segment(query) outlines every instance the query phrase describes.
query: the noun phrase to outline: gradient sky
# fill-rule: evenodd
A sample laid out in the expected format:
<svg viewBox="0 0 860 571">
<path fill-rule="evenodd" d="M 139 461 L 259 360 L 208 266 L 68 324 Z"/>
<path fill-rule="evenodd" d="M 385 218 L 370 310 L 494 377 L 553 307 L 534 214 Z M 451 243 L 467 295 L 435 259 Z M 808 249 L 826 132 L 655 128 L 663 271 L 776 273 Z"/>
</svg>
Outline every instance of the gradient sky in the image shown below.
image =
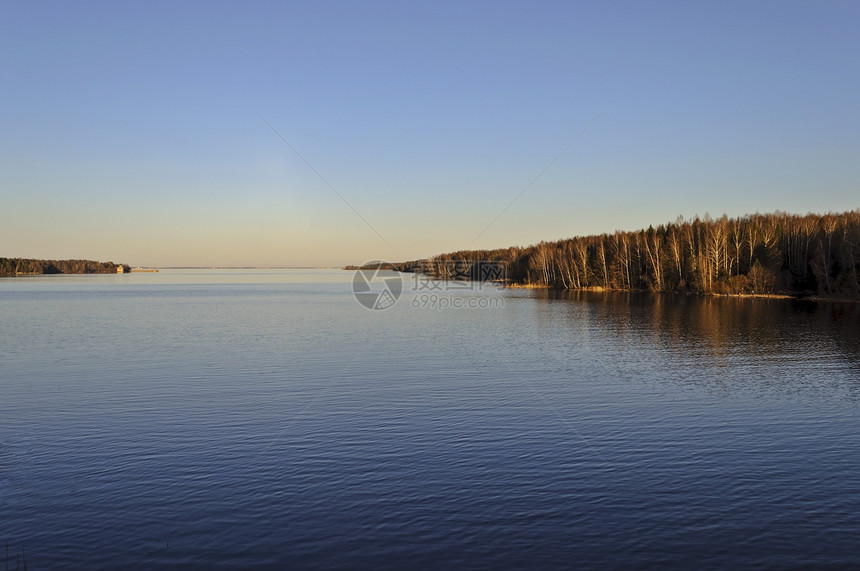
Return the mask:
<svg viewBox="0 0 860 571">
<path fill-rule="evenodd" d="M 0 257 L 107 259 L 136 265 L 342 265 L 376 259 L 413 259 L 469 247 L 501 247 L 659 224 L 684 216 L 783 211 L 798 213 L 852 210 L 860 207 L 860 4 L 856 2 L 318 2 L 21 2 L 5 2 L 0 12 Z M 476 240 L 477 235 L 521 192 L 521 197 Z M 579 134 L 579 138 L 529 187 L 530 182 Z"/>
</svg>

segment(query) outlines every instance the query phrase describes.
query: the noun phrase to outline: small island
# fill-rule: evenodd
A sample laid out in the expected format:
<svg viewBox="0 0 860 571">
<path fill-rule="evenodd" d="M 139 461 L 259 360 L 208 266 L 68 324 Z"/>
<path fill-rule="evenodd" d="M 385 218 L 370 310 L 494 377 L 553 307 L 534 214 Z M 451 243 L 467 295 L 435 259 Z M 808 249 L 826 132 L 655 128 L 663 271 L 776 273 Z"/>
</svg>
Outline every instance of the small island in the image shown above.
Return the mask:
<svg viewBox="0 0 860 571">
<path fill-rule="evenodd" d="M 34 275 L 43 274 L 86 274 L 127 273 L 133 270 L 128 264 L 116 264 L 112 262 L 101 262 L 89 260 L 47 260 L 16 258 L 0 258 L 0 276 Z"/>
</svg>

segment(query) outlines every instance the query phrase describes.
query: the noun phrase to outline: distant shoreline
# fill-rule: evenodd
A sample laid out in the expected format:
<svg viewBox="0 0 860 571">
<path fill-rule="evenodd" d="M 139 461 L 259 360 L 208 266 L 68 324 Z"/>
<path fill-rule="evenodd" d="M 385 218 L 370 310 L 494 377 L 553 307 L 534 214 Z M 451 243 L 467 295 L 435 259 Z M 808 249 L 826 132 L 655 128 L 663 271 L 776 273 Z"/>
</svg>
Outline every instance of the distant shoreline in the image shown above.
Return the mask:
<svg viewBox="0 0 860 571">
<path fill-rule="evenodd" d="M 337 266 L 158 266 L 158 269 L 168 269 L 172 270 L 183 269 L 193 269 L 197 270 L 212 269 L 296 269 L 342 269 Z"/>
</svg>

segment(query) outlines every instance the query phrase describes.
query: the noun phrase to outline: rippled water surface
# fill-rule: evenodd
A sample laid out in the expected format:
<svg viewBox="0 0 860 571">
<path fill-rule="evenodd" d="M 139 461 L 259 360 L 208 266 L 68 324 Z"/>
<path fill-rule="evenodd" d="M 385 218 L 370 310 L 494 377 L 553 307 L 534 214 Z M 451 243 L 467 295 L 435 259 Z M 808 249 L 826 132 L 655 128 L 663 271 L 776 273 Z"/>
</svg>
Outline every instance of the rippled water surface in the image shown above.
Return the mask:
<svg viewBox="0 0 860 571">
<path fill-rule="evenodd" d="M 622 294 L 571 294 L 520 290 L 448 291 L 449 299 L 492 298 L 489 308 L 420 305 L 408 282 L 402 298 L 390 310 L 369 311 L 354 301 L 350 273 L 338 270 L 170 271 L 114 276 L 45 276 L 0 280 L 0 545 L 8 543 L 11 567 L 16 554 L 26 553 L 29 568 L 207 567 L 245 568 L 316 567 L 676 567 L 860 566 L 860 309 L 854 304 Z"/>
</svg>

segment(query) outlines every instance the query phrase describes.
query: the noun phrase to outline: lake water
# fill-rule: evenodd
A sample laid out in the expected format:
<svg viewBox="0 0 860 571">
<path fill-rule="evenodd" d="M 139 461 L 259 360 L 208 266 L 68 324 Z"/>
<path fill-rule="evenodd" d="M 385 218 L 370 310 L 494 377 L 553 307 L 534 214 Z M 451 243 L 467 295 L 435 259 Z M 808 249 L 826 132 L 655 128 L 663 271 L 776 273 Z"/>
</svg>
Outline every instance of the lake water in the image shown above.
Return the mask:
<svg viewBox="0 0 860 571">
<path fill-rule="evenodd" d="M 12 278 L 0 280 L 0 548 L 8 542 L 9 566 L 25 551 L 29 568 L 345 568 L 639 568 L 649 566 L 705 568 L 860 566 L 860 308 L 855 304 L 623 294 L 584 294 L 492 289 L 436 291 L 435 303 L 407 277 L 402 297 L 390 309 L 370 311 L 355 301 L 351 273 L 339 270 L 175 270 L 149 274 Z"/>
</svg>

